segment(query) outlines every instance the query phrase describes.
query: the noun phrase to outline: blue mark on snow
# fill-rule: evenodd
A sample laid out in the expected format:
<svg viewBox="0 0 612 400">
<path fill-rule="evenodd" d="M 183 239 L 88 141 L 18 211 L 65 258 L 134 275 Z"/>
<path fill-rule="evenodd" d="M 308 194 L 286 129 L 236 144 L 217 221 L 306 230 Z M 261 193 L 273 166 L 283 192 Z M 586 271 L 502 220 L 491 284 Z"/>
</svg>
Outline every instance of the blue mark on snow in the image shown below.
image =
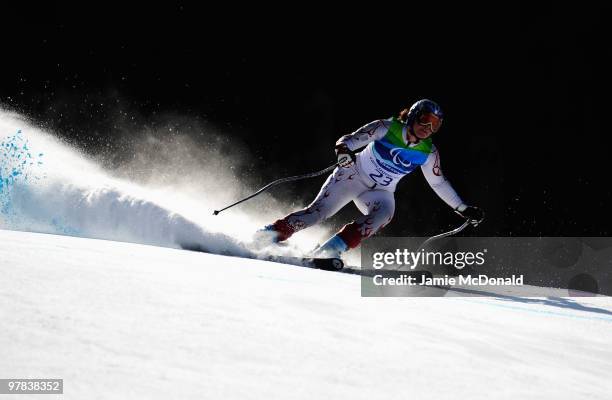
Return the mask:
<svg viewBox="0 0 612 400">
<path fill-rule="evenodd" d="M 28 168 L 36 161 L 38 166 L 44 163 L 39 159 L 43 156 L 41 152 L 36 159 L 30 153 L 27 139 L 24 138 L 20 129 L 14 135 L 6 137 L 0 144 L 0 222 L 9 222 L 16 217 L 12 205 L 12 193 L 15 184 L 21 181 L 28 182 L 33 179 L 40 180 L 40 171 L 33 171 Z"/>
</svg>

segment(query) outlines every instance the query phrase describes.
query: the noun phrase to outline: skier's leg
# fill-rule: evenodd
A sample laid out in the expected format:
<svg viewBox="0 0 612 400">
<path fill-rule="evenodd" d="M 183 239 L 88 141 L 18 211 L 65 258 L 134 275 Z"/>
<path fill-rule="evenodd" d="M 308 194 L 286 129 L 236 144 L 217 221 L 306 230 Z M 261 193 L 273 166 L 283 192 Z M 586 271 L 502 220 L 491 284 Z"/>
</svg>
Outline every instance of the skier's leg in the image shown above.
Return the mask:
<svg viewBox="0 0 612 400">
<path fill-rule="evenodd" d="M 336 168 L 333 173 L 329 176 L 312 203 L 304 209 L 294 212 L 266 227 L 266 230 L 273 232 L 276 236 L 274 241 L 282 241 L 287 239 L 296 232 L 316 224 L 334 215 L 349 202 L 357 197 L 359 193 L 363 192 L 366 187 L 364 183 L 359 179 L 357 170 L 354 165 L 348 168 Z"/>
<path fill-rule="evenodd" d="M 373 235 L 390 222 L 393 216 L 395 207 L 394 194 L 391 192 L 383 190 L 369 190 L 359 195 L 355 200 L 356 205 L 364 215 L 352 222 L 344 226 L 338 233 L 333 236 L 316 251 L 315 255 L 319 256 L 338 257 L 343 252 L 356 247 L 360 244 L 362 240 Z"/>
</svg>

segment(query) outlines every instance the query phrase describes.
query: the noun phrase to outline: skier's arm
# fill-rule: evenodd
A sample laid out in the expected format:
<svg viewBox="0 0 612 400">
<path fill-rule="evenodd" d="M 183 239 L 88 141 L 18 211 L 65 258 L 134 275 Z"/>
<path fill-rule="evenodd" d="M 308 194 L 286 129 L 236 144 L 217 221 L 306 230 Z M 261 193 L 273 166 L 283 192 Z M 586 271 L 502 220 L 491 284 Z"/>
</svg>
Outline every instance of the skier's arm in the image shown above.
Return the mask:
<svg viewBox="0 0 612 400">
<path fill-rule="evenodd" d="M 336 147 L 344 145 L 351 151 L 354 151 L 363 147 L 375 140 L 383 138 L 387 132 L 392 122 L 385 120 L 376 120 L 365 125 L 354 132 L 343 136 L 336 142 Z"/>
<path fill-rule="evenodd" d="M 440 167 L 440 159 L 438 150 L 434 146 L 432 153 L 430 153 L 425 163 L 421 167 L 423 173 L 427 181 L 430 186 L 440 198 L 454 210 L 464 211 L 467 207 L 467 206 L 453 188 L 448 180 L 444 176 Z"/>
</svg>

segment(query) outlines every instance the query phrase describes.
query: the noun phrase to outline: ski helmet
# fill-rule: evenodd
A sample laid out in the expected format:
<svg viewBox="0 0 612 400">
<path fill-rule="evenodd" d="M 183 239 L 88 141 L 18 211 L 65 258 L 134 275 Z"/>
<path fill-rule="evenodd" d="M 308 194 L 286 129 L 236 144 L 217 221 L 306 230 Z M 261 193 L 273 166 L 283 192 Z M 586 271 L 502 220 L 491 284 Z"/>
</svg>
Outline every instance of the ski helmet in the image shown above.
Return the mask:
<svg viewBox="0 0 612 400">
<path fill-rule="evenodd" d="M 437 132 L 442 124 L 443 114 L 441 107 L 434 101 L 427 99 L 421 99 L 412 105 L 407 115 L 405 123 L 410 127 L 416 121 L 426 124 L 430 124 L 432 132 Z"/>
</svg>

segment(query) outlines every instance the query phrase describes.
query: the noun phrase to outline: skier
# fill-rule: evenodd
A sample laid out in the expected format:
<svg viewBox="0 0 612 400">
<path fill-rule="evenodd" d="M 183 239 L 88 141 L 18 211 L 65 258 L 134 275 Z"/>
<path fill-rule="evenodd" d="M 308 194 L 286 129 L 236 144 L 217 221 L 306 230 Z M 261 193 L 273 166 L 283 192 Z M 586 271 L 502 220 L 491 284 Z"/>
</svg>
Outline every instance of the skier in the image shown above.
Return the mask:
<svg viewBox="0 0 612 400">
<path fill-rule="evenodd" d="M 292 213 L 257 232 L 255 240 L 260 243 L 280 242 L 286 240 L 296 232 L 316 224 L 332 216 L 352 200 L 364 215 L 344 227 L 313 252 L 313 257 L 330 257 L 339 258 L 343 252 L 359 246 L 362 240 L 373 235 L 391 221 L 395 208 L 394 191 L 399 180 L 420 166 L 427 181 L 437 195 L 460 215 L 476 226 L 484 219 L 484 213 L 479 207 L 466 205 L 443 175 L 440 166 L 440 156 L 431 139 L 431 135 L 439 130 L 443 120 L 442 110 L 434 101 L 422 99 L 400 112 L 399 116 L 371 122 L 352 133 L 341 137 L 336 143 L 335 149 L 338 165 L 326 181 L 315 199 L 308 207 Z M 356 152 L 365 146 L 362 152 Z"/>
</svg>

